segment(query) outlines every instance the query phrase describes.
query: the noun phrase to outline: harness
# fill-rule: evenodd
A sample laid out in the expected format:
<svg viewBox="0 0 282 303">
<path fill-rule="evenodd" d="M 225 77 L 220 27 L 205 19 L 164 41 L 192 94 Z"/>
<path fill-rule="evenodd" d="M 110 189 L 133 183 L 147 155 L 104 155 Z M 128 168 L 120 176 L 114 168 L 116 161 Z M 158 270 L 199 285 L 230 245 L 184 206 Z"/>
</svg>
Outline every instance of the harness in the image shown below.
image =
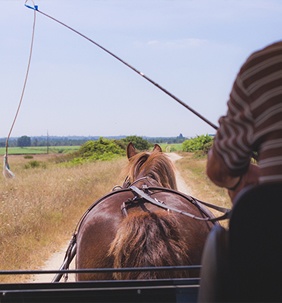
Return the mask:
<svg viewBox="0 0 282 303">
<path fill-rule="evenodd" d="M 171 189 L 159 187 L 148 187 L 145 185 L 140 189 L 135 186 L 131 186 L 129 187 L 132 192 L 134 192 L 137 197 L 141 198 L 154 205 L 167 210 L 190 217 L 190 218 L 202 221 L 206 221 L 215 222 L 221 220 L 228 219 L 231 210 L 224 208 L 204 202 L 182 193 Z M 163 202 L 151 197 L 150 192 L 155 191 L 153 190 L 172 193 L 180 196 L 184 198 L 197 207 L 206 217 L 199 217 L 187 212 L 168 206 Z M 212 218 L 201 205 L 201 204 L 214 209 L 224 214 L 220 216 Z"/>
<path fill-rule="evenodd" d="M 145 211 L 149 211 L 143 203 L 147 202 L 163 209 L 183 215 L 191 218 L 197 220 L 209 222 L 216 224 L 217 221 L 227 219 L 230 217 L 230 209 L 223 208 L 206 202 L 201 201 L 193 197 L 172 189 L 155 186 L 148 186 L 148 184 L 152 184 L 149 177 L 144 177 L 137 180 L 132 183 L 126 178 L 123 186 L 115 186 L 111 192 L 105 195 L 96 201 L 88 208 L 79 221 L 74 232 L 66 252 L 64 260 L 59 270 L 65 270 L 69 268 L 69 266 L 76 254 L 76 240 L 81 224 L 93 208 L 104 201 L 108 198 L 125 192 L 133 192 L 134 197 L 123 202 L 121 206 L 121 211 L 124 216 L 127 216 L 127 209 L 138 205 Z M 197 207 L 202 215 L 202 217 L 197 216 L 182 210 L 166 205 L 164 202 L 152 197 L 152 195 L 157 192 L 163 192 L 172 193 L 183 198 Z M 217 217 L 211 217 L 210 215 L 203 206 L 207 206 L 224 214 Z M 59 273 L 54 278 L 52 282 L 59 282 L 64 273 Z M 140 188 L 134 185 L 144 179 L 149 183 L 141 185 Z M 65 281 L 67 281 L 68 277 L 65 273 Z"/>
</svg>

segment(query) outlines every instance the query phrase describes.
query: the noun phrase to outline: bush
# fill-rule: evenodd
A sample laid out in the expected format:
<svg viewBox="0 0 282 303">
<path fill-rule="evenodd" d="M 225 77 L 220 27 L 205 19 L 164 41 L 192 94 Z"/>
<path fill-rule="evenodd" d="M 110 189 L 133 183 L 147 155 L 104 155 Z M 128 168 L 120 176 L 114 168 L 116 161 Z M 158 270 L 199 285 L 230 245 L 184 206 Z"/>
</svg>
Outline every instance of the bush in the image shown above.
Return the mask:
<svg viewBox="0 0 282 303">
<path fill-rule="evenodd" d="M 42 168 L 46 168 L 46 163 L 42 163 L 42 162 L 35 160 L 31 160 L 33 161 L 30 161 L 24 165 L 25 170 L 26 169 L 37 168 L 41 167 Z"/>
<path fill-rule="evenodd" d="M 182 147 L 183 151 L 188 152 L 204 151 L 205 153 L 210 149 L 213 140 L 211 136 L 207 135 L 203 135 L 192 138 L 183 142 Z"/>
<path fill-rule="evenodd" d="M 76 156 L 71 162 L 78 164 L 78 163 L 82 163 L 86 161 L 105 160 L 110 160 L 119 156 L 124 156 L 125 154 L 125 150 L 123 149 L 113 140 L 106 139 L 101 137 L 96 141 L 88 141 L 80 147 L 80 148 L 75 154 Z"/>
<path fill-rule="evenodd" d="M 211 141 L 204 144 L 203 149 L 203 151 L 206 155 L 208 153 L 211 148 L 213 144 L 213 138 Z"/>
</svg>

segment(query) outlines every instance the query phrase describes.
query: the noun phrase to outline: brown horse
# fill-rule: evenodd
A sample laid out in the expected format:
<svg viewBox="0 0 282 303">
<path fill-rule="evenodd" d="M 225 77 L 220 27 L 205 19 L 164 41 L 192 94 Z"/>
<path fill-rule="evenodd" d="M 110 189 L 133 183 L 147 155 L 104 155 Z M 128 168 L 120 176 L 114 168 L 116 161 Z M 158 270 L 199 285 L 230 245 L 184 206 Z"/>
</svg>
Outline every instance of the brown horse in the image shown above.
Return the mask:
<svg viewBox="0 0 282 303">
<path fill-rule="evenodd" d="M 77 235 L 76 269 L 97 268 L 118 268 L 199 265 L 205 241 L 212 226 L 212 222 L 196 220 L 190 217 L 193 216 L 205 217 L 213 215 L 203 206 L 199 206 L 193 198 L 189 199 L 177 191 L 175 174 L 173 165 L 167 156 L 162 151 L 160 147 L 156 144 L 152 153 L 145 152 L 137 153 L 132 143 L 127 146 L 127 155 L 129 162 L 127 169 L 127 178 L 122 188 L 114 191 L 97 201 L 80 223 Z M 85 273 L 77 275 L 77 280 L 118 279 L 150 279 L 180 277 L 189 277 L 188 271 L 178 271 L 152 271 L 140 272 L 136 271 L 124 272 Z M 189 217 L 165 208 L 173 208 L 191 214 Z M 154 200 L 159 205 L 155 205 Z"/>
</svg>

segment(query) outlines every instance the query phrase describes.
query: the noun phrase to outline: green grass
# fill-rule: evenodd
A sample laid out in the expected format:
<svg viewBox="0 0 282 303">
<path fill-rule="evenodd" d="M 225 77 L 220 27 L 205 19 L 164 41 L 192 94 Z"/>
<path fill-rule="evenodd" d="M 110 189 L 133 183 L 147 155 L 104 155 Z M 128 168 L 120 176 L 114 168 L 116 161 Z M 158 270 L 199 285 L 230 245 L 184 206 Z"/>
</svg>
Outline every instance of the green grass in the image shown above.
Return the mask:
<svg viewBox="0 0 282 303">
<path fill-rule="evenodd" d="M 164 152 L 171 152 L 182 151 L 182 143 L 168 144 L 162 143 L 160 144 L 159 144 Z"/>
<path fill-rule="evenodd" d="M 8 150 L 8 154 L 11 155 L 16 155 L 35 154 L 47 154 L 47 148 L 47 147 L 42 146 L 38 147 L 10 147 Z M 48 149 L 49 154 L 50 153 L 66 153 L 73 152 L 79 149 L 81 147 L 79 146 L 50 146 Z M 4 147 L 0 148 L 0 155 L 4 155 L 6 151 L 7 150 Z"/>
<path fill-rule="evenodd" d="M 47 147 L 45 146 L 41 146 L 37 147 L 33 146 L 31 147 L 9 147 L 8 152 L 9 155 L 19 155 L 38 154 L 47 154 Z M 53 153 L 62 154 L 76 151 L 81 147 L 79 146 L 49 146 L 48 151 L 49 153 Z M 160 145 L 163 151 L 166 152 L 171 152 L 182 151 L 182 143 L 169 144 L 161 143 Z M 4 155 L 6 151 L 5 147 L 0 147 L 0 155 Z"/>
</svg>

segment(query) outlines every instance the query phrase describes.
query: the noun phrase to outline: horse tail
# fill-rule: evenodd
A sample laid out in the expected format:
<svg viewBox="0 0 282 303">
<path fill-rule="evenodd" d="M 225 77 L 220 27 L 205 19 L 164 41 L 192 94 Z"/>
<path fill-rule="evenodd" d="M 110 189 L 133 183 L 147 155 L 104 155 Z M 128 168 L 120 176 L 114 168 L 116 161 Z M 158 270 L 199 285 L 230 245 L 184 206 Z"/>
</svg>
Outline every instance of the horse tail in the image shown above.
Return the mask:
<svg viewBox="0 0 282 303">
<path fill-rule="evenodd" d="M 166 211 L 159 211 L 157 212 L 134 212 L 128 215 L 122 222 L 118 229 L 116 236 L 109 249 L 109 255 L 114 257 L 114 268 L 137 267 L 179 266 L 184 265 L 191 265 L 188 254 L 188 245 L 183 240 L 174 214 Z M 119 280 L 124 279 L 152 279 L 189 277 L 188 271 L 151 271 L 145 272 L 131 271 L 129 272 L 118 272 L 114 273 L 114 278 Z"/>
</svg>

